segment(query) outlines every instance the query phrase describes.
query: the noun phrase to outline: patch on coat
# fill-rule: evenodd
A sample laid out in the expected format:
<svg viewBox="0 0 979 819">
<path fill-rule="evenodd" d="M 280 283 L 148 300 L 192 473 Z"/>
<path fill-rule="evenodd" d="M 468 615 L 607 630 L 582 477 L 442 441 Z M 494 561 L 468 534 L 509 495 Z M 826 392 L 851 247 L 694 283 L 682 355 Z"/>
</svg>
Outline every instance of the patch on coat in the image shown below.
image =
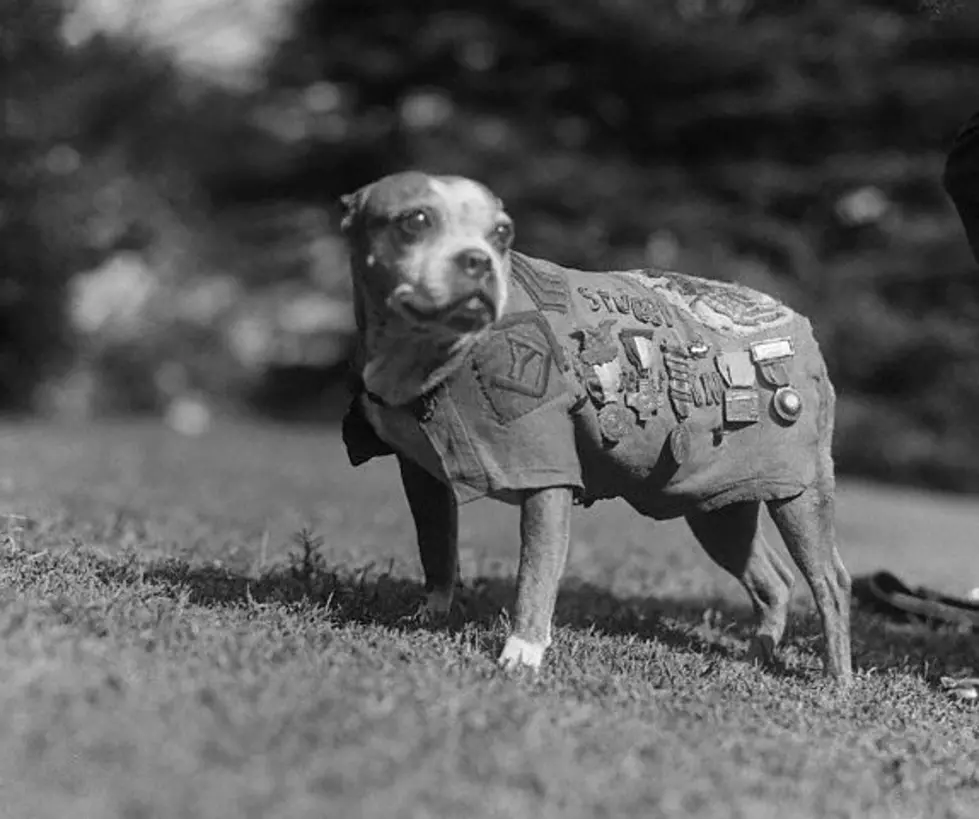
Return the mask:
<svg viewBox="0 0 979 819">
<path fill-rule="evenodd" d="M 559 370 L 564 368 L 564 355 L 547 321 L 536 310 L 507 315 L 497 323 L 488 338 L 473 352 L 472 365 L 485 396 L 498 420 L 505 424 L 539 408 L 566 392 L 568 387 Z"/>
<path fill-rule="evenodd" d="M 687 314 L 715 332 L 737 336 L 749 335 L 791 322 L 795 314 L 790 308 L 768 295 L 737 284 L 660 270 L 618 272 L 616 275 L 624 276 L 650 290 L 672 306 Z"/>
<path fill-rule="evenodd" d="M 540 263 L 532 266 L 518 254 L 511 254 L 511 272 L 513 277 L 519 284 L 538 309 L 544 312 L 567 314 L 570 308 L 570 292 L 566 275 L 556 267 Z"/>
</svg>

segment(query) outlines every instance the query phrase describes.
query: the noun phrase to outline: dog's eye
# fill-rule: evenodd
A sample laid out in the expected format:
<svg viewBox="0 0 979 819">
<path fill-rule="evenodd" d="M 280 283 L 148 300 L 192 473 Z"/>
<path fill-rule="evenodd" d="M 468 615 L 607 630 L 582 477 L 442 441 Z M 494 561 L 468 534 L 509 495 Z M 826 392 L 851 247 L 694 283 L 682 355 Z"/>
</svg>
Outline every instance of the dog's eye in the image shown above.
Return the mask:
<svg viewBox="0 0 979 819">
<path fill-rule="evenodd" d="M 432 222 L 428 213 L 423 210 L 412 210 L 401 215 L 397 220 L 399 228 L 408 235 L 414 237 L 419 235 L 432 227 Z"/>
<path fill-rule="evenodd" d="M 514 232 L 512 225 L 508 223 L 500 223 L 491 231 L 491 241 L 499 248 L 506 248 L 513 242 Z"/>
</svg>

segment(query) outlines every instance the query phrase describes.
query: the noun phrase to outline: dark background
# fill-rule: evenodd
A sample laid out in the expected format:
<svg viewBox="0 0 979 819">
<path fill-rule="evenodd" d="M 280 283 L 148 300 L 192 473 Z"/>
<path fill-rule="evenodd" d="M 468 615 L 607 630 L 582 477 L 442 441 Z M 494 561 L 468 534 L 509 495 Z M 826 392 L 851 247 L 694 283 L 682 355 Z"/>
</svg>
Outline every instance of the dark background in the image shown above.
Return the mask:
<svg viewBox="0 0 979 819">
<path fill-rule="evenodd" d="M 335 420 L 344 394 L 336 379 L 349 345 L 349 280 L 337 231 L 336 197 L 389 172 L 411 167 L 478 177 L 502 195 L 517 223 L 518 249 L 578 267 L 623 268 L 655 263 L 748 284 L 779 296 L 812 318 L 840 394 L 837 451 L 840 472 L 946 489 L 979 492 L 979 272 L 940 180 L 945 155 L 960 124 L 979 106 L 979 16 L 961 4 L 886 0 L 475 0 L 467 3 L 304 0 L 251 84 L 223 85 L 179 68 L 165 50 L 131 38 L 97 35 L 71 47 L 63 36 L 64 6 L 55 0 L 7 0 L 0 8 L 4 116 L 0 141 L 0 403 L 8 412 L 87 416 L 122 413 L 255 413 L 275 418 Z"/>
</svg>

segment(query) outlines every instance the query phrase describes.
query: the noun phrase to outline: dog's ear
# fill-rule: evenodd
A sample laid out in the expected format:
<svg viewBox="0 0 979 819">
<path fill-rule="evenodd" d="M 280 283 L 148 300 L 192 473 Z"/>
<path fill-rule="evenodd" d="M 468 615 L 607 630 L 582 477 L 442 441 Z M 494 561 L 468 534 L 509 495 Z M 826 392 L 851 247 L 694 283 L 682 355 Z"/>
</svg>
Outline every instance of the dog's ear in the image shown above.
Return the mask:
<svg viewBox="0 0 979 819">
<path fill-rule="evenodd" d="M 342 195 L 339 200 L 342 210 L 340 229 L 342 233 L 346 234 L 350 232 L 367 199 L 371 185 L 366 185 L 351 193 Z"/>
</svg>

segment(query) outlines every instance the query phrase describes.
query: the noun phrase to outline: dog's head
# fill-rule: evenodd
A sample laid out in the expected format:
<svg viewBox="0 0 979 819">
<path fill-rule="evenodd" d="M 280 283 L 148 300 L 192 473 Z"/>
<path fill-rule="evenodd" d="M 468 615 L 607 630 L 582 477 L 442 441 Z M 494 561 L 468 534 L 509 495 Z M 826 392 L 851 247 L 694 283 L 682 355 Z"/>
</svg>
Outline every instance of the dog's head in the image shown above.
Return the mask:
<svg viewBox="0 0 979 819">
<path fill-rule="evenodd" d="M 407 172 L 388 176 L 341 198 L 344 214 L 341 228 L 350 248 L 355 289 L 359 298 L 389 319 L 396 317 L 411 329 L 412 334 L 443 338 L 459 337 L 481 332 L 504 313 L 507 295 L 507 256 L 513 236 L 513 225 L 500 200 L 484 186 L 466 178 Z"/>
</svg>

